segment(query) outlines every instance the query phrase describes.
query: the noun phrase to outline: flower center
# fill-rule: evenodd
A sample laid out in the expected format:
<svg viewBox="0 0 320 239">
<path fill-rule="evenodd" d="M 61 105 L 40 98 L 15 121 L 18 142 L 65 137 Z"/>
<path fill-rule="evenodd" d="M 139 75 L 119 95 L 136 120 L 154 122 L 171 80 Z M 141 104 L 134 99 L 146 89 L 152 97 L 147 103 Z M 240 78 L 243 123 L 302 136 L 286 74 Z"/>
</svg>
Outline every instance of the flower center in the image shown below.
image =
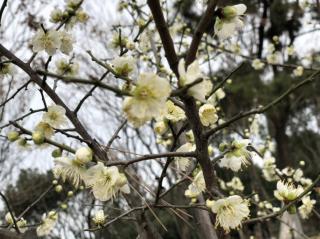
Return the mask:
<svg viewBox="0 0 320 239">
<path fill-rule="evenodd" d="M 51 120 L 55 120 L 54 121 L 58 119 L 58 114 L 54 112 L 51 112 L 50 116 Z"/>
<path fill-rule="evenodd" d="M 140 100 L 145 100 L 149 98 L 150 98 L 151 94 L 150 90 L 148 88 L 144 87 L 142 88 L 137 90 L 136 94 L 137 98 L 142 99 Z"/>
</svg>

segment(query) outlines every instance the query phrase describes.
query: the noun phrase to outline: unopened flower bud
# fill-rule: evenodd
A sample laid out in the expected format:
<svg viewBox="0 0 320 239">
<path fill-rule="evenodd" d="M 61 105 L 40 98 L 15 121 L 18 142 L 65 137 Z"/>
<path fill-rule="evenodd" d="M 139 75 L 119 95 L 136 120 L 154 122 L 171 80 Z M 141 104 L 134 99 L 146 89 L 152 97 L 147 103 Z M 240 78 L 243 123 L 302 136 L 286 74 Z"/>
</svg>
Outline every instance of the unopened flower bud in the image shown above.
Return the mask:
<svg viewBox="0 0 320 239">
<path fill-rule="evenodd" d="M 72 197 L 74 195 L 73 191 L 68 191 L 67 195 L 68 197 Z"/>
<path fill-rule="evenodd" d="M 56 148 L 58 149 L 53 150 L 51 154 L 53 158 L 56 158 L 61 157 L 62 153 L 62 150 L 60 148 Z"/>
<path fill-rule="evenodd" d="M 75 158 L 76 156 L 75 160 L 81 164 L 85 164 L 90 162 L 90 160 L 91 162 L 93 157 L 92 150 L 90 148 L 86 147 L 82 147 L 80 148 L 76 151 Z"/>
<path fill-rule="evenodd" d="M 55 191 L 58 193 L 62 192 L 63 188 L 61 185 L 56 185 L 55 187 Z"/>
<path fill-rule="evenodd" d="M 32 134 L 32 138 L 35 144 L 39 145 L 43 143 L 45 139 L 44 133 L 41 131 L 34 131 Z"/>
<path fill-rule="evenodd" d="M 8 131 L 7 137 L 10 142 L 12 142 L 16 141 L 19 137 L 19 133 L 16 131 L 10 131 L 9 133 Z"/>
</svg>

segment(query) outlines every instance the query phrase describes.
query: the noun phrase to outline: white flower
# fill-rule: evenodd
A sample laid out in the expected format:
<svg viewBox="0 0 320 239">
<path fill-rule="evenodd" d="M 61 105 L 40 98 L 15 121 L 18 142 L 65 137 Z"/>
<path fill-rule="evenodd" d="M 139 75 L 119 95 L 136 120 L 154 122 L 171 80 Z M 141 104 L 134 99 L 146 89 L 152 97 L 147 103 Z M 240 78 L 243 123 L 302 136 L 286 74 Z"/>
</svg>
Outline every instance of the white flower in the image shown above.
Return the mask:
<svg viewBox="0 0 320 239">
<path fill-rule="evenodd" d="M 166 132 L 168 128 L 166 123 L 162 120 L 161 121 L 157 121 L 154 126 L 154 130 L 156 134 L 161 135 L 162 135 Z"/>
<path fill-rule="evenodd" d="M 216 112 L 217 112 L 215 107 L 211 104 L 203 104 L 199 109 L 199 114 L 201 122 L 204 126 L 209 126 L 212 124 L 216 123 L 218 119 L 218 116 Z"/>
<path fill-rule="evenodd" d="M 94 217 L 92 219 L 95 224 L 99 226 L 101 226 L 105 224 L 107 216 L 106 217 L 103 210 L 98 210 L 94 215 Z"/>
<path fill-rule="evenodd" d="M 139 45 L 140 49 L 144 52 L 148 52 L 151 47 L 151 40 L 150 42 L 151 36 L 151 32 L 147 30 L 145 30 L 141 35 L 139 41 Z"/>
<path fill-rule="evenodd" d="M 73 49 L 73 43 L 76 41 L 72 38 L 74 37 L 69 33 L 65 31 L 60 31 L 59 34 L 60 39 L 61 43 L 60 47 L 60 51 L 68 55 Z"/>
<path fill-rule="evenodd" d="M 78 149 L 75 154 L 75 160 L 81 164 L 85 164 L 90 162 L 90 160 L 91 162 L 93 157 L 92 150 L 90 148 L 86 147 L 82 147 Z"/>
<path fill-rule="evenodd" d="M 35 52 L 39 52 L 43 50 L 45 50 L 48 54 L 48 55 L 52 56 L 60 46 L 61 44 L 60 35 L 58 31 L 54 30 L 49 30 L 46 32 L 43 31 L 43 29 L 39 29 L 36 34 L 32 40 L 33 50 Z"/>
<path fill-rule="evenodd" d="M 50 21 L 54 23 L 57 23 L 63 20 L 64 16 L 64 12 L 62 10 L 58 9 L 54 9 L 50 14 Z"/>
<path fill-rule="evenodd" d="M 166 101 L 170 94 L 171 90 L 169 82 L 165 79 L 160 77 L 153 73 L 142 73 L 139 77 L 135 88 L 132 93 L 132 96 L 125 98 L 123 105 L 123 109 L 129 122 L 130 122 L 136 127 L 143 125 L 147 121 L 151 120 L 152 118 L 156 118 L 160 116 L 166 106 Z"/>
<path fill-rule="evenodd" d="M 255 70 L 259 70 L 263 69 L 263 68 L 265 64 L 263 62 L 262 63 L 260 59 L 254 59 L 252 62 L 252 66 Z"/>
<path fill-rule="evenodd" d="M 238 5 L 223 7 L 221 16 L 216 18 L 216 20 L 214 28 L 215 34 L 222 40 L 227 38 L 233 35 L 236 31 L 241 29 L 244 25 L 241 16 L 245 13 L 247 9 L 246 5 L 242 4 L 236 4 Z"/>
<path fill-rule="evenodd" d="M 281 170 L 281 173 L 287 176 L 288 177 L 294 176 L 293 175 L 295 171 L 292 167 L 285 167 L 285 168 Z"/>
<path fill-rule="evenodd" d="M 226 94 L 222 88 L 217 89 L 208 99 L 207 102 L 213 105 L 217 105 L 218 102 L 223 99 L 226 95 Z"/>
<path fill-rule="evenodd" d="M 206 80 L 200 69 L 199 64 L 197 60 L 187 67 L 187 71 L 185 68 L 185 60 L 181 59 L 179 63 L 178 69 L 180 77 L 180 84 L 183 86 L 190 84 L 199 79 L 203 79 L 201 82 L 195 85 L 188 89 L 188 94 L 198 100 L 202 102 L 206 101 L 205 97 L 209 94 L 212 88 L 212 84 L 210 80 Z"/>
<path fill-rule="evenodd" d="M 37 227 L 36 232 L 37 232 L 37 236 L 40 237 L 44 236 L 49 235 L 49 234 L 52 230 L 56 224 L 58 218 L 58 214 L 54 211 L 50 211 L 48 215 L 44 214 L 42 219 L 42 223 L 41 225 Z"/>
<path fill-rule="evenodd" d="M 164 115 L 165 118 L 173 122 L 177 122 L 186 119 L 185 112 L 180 107 L 176 106 L 173 102 L 169 100 L 169 101 L 166 102 L 166 111 Z"/>
<path fill-rule="evenodd" d="M 310 178 L 306 178 L 302 177 L 300 180 L 300 182 L 304 188 L 305 188 L 311 185 L 312 184 L 312 180 Z"/>
<path fill-rule="evenodd" d="M 293 72 L 294 76 L 299 77 L 303 75 L 304 69 L 302 66 L 298 66 L 297 68 L 293 70 Z"/>
<path fill-rule="evenodd" d="M 303 191 L 303 189 L 300 184 L 298 187 L 296 187 L 291 183 L 285 183 L 281 181 L 278 181 L 277 186 L 277 190 L 274 191 L 274 195 L 277 199 L 281 201 L 288 202 L 295 200 Z"/>
<path fill-rule="evenodd" d="M 207 200 L 206 204 L 212 211 L 212 212 L 216 214 L 216 226 L 221 226 L 227 233 L 232 229 L 236 229 L 240 227 L 243 220 L 249 217 L 250 212 L 249 208 L 249 204 L 247 200 L 242 199 L 239 195 L 234 195 L 229 197 L 221 199 L 215 201 Z"/>
<path fill-rule="evenodd" d="M 316 204 L 316 200 L 311 199 L 310 196 L 304 196 L 302 199 L 302 203 L 303 203 L 298 209 L 300 214 L 303 219 L 307 219 L 311 213 L 315 204 Z"/>
<path fill-rule="evenodd" d="M 189 157 L 175 157 L 175 162 L 176 168 L 180 171 L 186 171 L 188 167 L 189 167 L 191 163 L 189 162 L 191 161 Z M 191 152 L 195 150 L 195 145 L 192 144 L 188 142 L 179 147 L 176 151 L 177 152 Z"/>
<path fill-rule="evenodd" d="M 267 62 L 270 64 L 276 64 L 280 63 L 281 56 L 280 52 L 277 51 L 271 54 L 267 55 Z"/>
<path fill-rule="evenodd" d="M 114 48 L 121 47 L 119 46 L 124 47 L 125 47 L 127 42 L 128 42 L 128 38 L 126 37 L 122 34 L 120 36 L 119 32 L 116 32 L 112 37 L 111 43 L 111 47 Z"/>
<path fill-rule="evenodd" d="M 286 47 L 286 52 L 288 56 L 292 56 L 295 52 L 295 50 L 293 46 L 290 46 Z"/>
<path fill-rule="evenodd" d="M 273 53 L 275 50 L 275 45 L 273 43 L 269 43 L 267 47 L 267 52 L 269 53 Z"/>
<path fill-rule="evenodd" d="M 48 107 L 48 111 L 47 112 L 43 114 L 42 121 L 49 124 L 50 126 L 54 128 L 58 128 L 66 124 L 67 122 L 66 116 L 65 115 L 66 111 L 65 110 L 62 106 L 57 105 L 53 105 Z"/>
<path fill-rule="evenodd" d="M 78 161 L 65 157 L 54 158 L 55 166 L 53 172 L 56 178 L 60 178 L 64 181 L 68 180 L 75 188 L 79 188 L 81 181 L 84 177 L 85 169 L 82 164 L 81 165 Z"/>
<path fill-rule="evenodd" d="M 264 159 L 263 168 L 262 170 L 264 178 L 268 181 L 274 181 L 278 179 L 278 177 L 276 173 L 276 171 L 275 158 L 271 157 Z"/>
<path fill-rule="evenodd" d="M 136 61 L 133 57 L 129 56 L 123 56 L 115 58 L 111 63 L 113 68 L 116 73 L 121 76 L 127 76 L 134 71 L 136 63 Z"/>
<path fill-rule="evenodd" d="M 95 198 L 101 201 L 106 201 L 114 197 L 118 191 L 125 193 L 129 193 L 130 189 L 127 183 L 127 180 L 125 175 L 119 172 L 117 167 L 113 166 L 109 167 L 104 166 L 100 161 L 98 164 L 88 169 L 85 176 L 85 183 L 87 187 L 91 187 Z"/>
<path fill-rule="evenodd" d="M 13 217 L 12 216 L 10 212 L 8 212 L 5 216 L 5 220 L 8 224 L 13 225 L 14 223 Z"/>
<path fill-rule="evenodd" d="M 303 176 L 303 171 L 301 169 L 297 169 L 294 173 L 293 175 L 293 179 L 297 182 L 300 182 Z"/>
<path fill-rule="evenodd" d="M 21 218 L 18 222 L 16 218 L 15 218 L 17 226 L 20 232 L 22 233 L 26 232 L 28 228 L 26 227 L 27 223 L 26 219 Z M 13 218 L 10 212 L 8 212 L 5 216 L 5 220 L 8 224 L 13 226 L 14 227 L 15 227 Z"/>
<path fill-rule="evenodd" d="M 87 21 L 89 18 L 89 16 L 85 11 L 81 10 L 81 8 L 77 10 L 76 15 L 76 17 L 75 15 L 77 21 L 81 23 L 83 23 L 87 22 Z"/>
<path fill-rule="evenodd" d="M 25 219 L 21 218 L 18 222 L 17 220 L 17 227 L 18 227 L 20 232 L 23 233 L 27 231 L 28 229 L 27 225 L 27 221 Z"/>
<path fill-rule="evenodd" d="M 72 76 L 76 75 L 78 73 L 79 69 L 79 64 L 77 63 L 70 62 L 65 59 L 61 59 L 55 62 L 55 63 L 57 70 L 57 74 L 61 75 Z"/>
<path fill-rule="evenodd" d="M 201 171 L 200 170 L 194 178 L 192 182 L 188 187 L 188 188 L 185 192 L 185 196 L 191 198 L 195 198 L 199 196 L 205 189 L 206 188 L 205 181 L 203 176 L 203 172 Z"/>
<path fill-rule="evenodd" d="M 240 179 L 241 178 L 235 177 L 233 177 L 231 181 L 226 183 L 226 185 L 234 190 L 241 191 L 245 190 L 244 189 L 244 187 Z"/>
<path fill-rule="evenodd" d="M 48 138 L 52 137 L 54 135 L 54 131 L 52 127 L 47 123 L 42 121 L 41 121 L 36 125 L 35 130 L 35 131 L 42 132 L 45 137 Z"/>
<path fill-rule="evenodd" d="M 230 169 L 235 172 L 239 171 L 242 167 L 242 165 L 248 165 L 250 162 L 251 157 L 250 153 L 247 149 L 248 144 L 249 146 L 250 141 L 245 139 L 243 140 L 233 141 L 231 145 L 231 147 L 230 152 L 226 153 L 224 156 L 221 160 L 219 164 L 220 167 L 225 167 Z"/>
<path fill-rule="evenodd" d="M 13 75 L 15 71 L 13 65 L 14 64 L 9 63 L 0 63 L 0 79 L 4 76 L 9 75 Z M 2 58 L 0 61 L 1 62 L 1 61 L 5 61 L 7 60 L 6 58 Z"/>
</svg>

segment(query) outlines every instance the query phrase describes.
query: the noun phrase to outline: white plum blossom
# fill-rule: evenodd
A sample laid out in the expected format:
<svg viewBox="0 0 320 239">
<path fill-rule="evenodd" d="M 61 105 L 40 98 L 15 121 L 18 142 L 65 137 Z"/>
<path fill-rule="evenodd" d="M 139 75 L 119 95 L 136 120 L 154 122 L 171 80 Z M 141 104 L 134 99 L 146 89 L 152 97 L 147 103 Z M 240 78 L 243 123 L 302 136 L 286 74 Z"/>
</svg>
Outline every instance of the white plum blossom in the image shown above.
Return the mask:
<svg viewBox="0 0 320 239">
<path fill-rule="evenodd" d="M 303 176 L 303 171 L 301 169 L 297 169 L 297 171 L 296 169 L 293 175 L 293 179 L 297 182 L 300 182 Z"/>
<path fill-rule="evenodd" d="M 238 191 L 242 191 L 244 190 L 244 186 L 241 181 L 240 178 L 236 177 L 233 177 L 232 180 L 226 183 L 226 187 L 227 185 L 228 187 L 233 189 L 234 190 Z"/>
<path fill-rule="evenodd" d="M 57 178 L 61 178 L 64 182 L 68 180 L 75 188 L 79 188 L 81 183 L 84 178 L 84 174 L 86 170 L 83 165 L 76 160 L 67 157 L 54 158 L 55 166 L 53 170 L 54 176 Z"/>
<path fill-rule="evenodd" d="M 294 55 L 295 51 L 294 47 L 293 46 L 289 46 L 287 47 L 286 48 L 286 52 L 288 56 L 290 56 Z"/>
<path fill-rule="evenodd" d="M 275 158 L 271 157 L 269 157 L 265 159 L 263 163 L 263 168 L 262 170 L 264 178 L 268 181 L 274 181 L 278 179 L 279 178 L 276 173 L 276 169 L 275 160 L 276 162 Z"/>
<path fill-rule="evenodd" d="M 185 69 L 185 60 L 181 59 L 179 63 L 178 69 L 180 78 L 179 81 L 182 87 L 183 86 L 184 86 L 192 83 L 197 80 L 202 79 L 202 81 L 195 85 L 189 88 L 187 92 L 189 95 L 202 102 L 203 102 L 207 101 L 205 97 L 209 94 L 212 89 L 212 84 L 210 80 L 205 79 L 205 77 L 201 71 L 199 64 L 200 63 L 196 60 Z"/>
<path fill-rule="evenodd" d="M 161 121 L 157 121 L 154 126 L 154 130 L 156 134 L 161 135 L 162 135 L 167 131 L 168 127 L 166 123 L 166 121 L 165 123 L 162 119 Z"/>
<path fill-rule="evenodd" d="M 185 192 L 185 196 L 189 198 L 194 198 L 198 197 L 201 193 L 205 191 L 206 188 L 205 181 L 204 179 L 202 170 L 200 170 L 196 175 L 193 180 L 191 184 L 189 185 L 187 190 Z"/>
<path fill-rule="evenodd" d="M 270 64 L 279 64 L 281 59 L 281 53 L 277 51 L 271 54 L 267 55 L 267 62 Z"/>
<path fill-rule="evenodd" d="M 132 92 L 132 96 L 126 97 L 123 103 L 123 110 L 129 122 L 131 122 L 136 128 L 142 125 L 153 118 L 158 118 L 161 114 L 166 106 L 166 101 L 169 96 L 171 92 L 171 88 L 169 83 L 166 78 L 162 78 L 153 73 L 142 73 L 139 77 L 136 86 Z"/>
<path fill-rule="evenodd" d="M 112 198 L 120 191 L 124 193 L 130 193 L 130 189 L 127 183 L 127 178 L 123 173 L 119 173 L 119 169 L 115 166 L 107 167 L 103 165 L 100 161 L 98 164 L 88 169 L 86 172 L 84 179 L 86 186 L 92 188 L 92 191 L 95 198 L 101 201 L 107 201 Z"/>
<path fill-rule="evenodd" d="M 299 77 L 303 75 L 304 69 L 302 66 L 298 66 L 297 68 L 293 70 L 293 75 L 297 77 Z"/>
<path fill-rule="evenodd" d="M 117 74 L 121 76 L 127 76 L 135 70 L 136 60 L 131 56 L 120 56 L 122 57 L 118 57 L 111 61 L 111 64 L 113 68 L 116 73 Z"/>
<path fill-rule="evenodd" d="M 235 172 L 239 171 L 242 167 L 244 164 L 245 166 L 250 163 L 251 155 L 249 151 L 247 149 L 248 144 L 249 146 L 250 141 L 246 139 L 242 140 L 236 140 L 232 142 L 230 151 L 224 155 L 219 164 L 220 167 L 225 167 L 230 169 Z"/>
<path fill-rule="evenodd" d="M 102 209 L 100 210 L 96 211 L 92 219 L 92 220 L 97 226 L 101 226 L 105 224 L 107 216 L 105 215 L 103 210 Z"/>
<path fill-rule="evenodd" d="M 35 130 L 35 131 L 42 132 L 42 135 L 43 133 L 44 137 L 49 138 L 53 136 L 54 135 L 54 131 L 52 127 L 50 126 L 51 125 L 45 122 L 41 121 L 36 125 Z"/>
<path fill-rule="evenodd" d="M 243 28 L 244 24 L 242 20 L 242 15 L 246 12 L 247 8 L 246 5 L 242 4 L 236 4 L 238 5 L 228 6 L 224 7 L 222 10 L 221 16 L 217 17 L 216 20 L 214 27 L 215 34 L 221 39 L 223 40 L 230 37 L 231 36 L 237 31 Z"/>
<path fill-rule="evenodd" d="M 170 100 L 166 102 L 166 110 L 164 114 L 164 116 L 166 119 L 171 121 L 175 123 L 176 122 L 181 121 L 186 119 L 186 116 L 184 111 L 180 107 L 175 105 L 172 101 L 170 101 Z"/>
<path fill-rule="evenodd" d="M 295 200 L 303 191 L 303 189 L 300 184 L 298 187 L 296 187 L 291 183 L 286 183 L 282 181 L 278 181 L 277 186 L 277 190 L 274 191 L 274 195 L 277 199 L 281 201 L 288 202 Z"/>
<path fill-rule="evenodd" d="M 43 29 L 39 29 L 32 40 L 33 51 L 35 52 L 39 52 L 43 50 L 45 50 L 48 54 L 48 55 L 52 56 L 61 45 L 61 41 L 59 32 L 55 30 L 49 30 L 45 32 Z"/>
<path fill-rule="evenodd" d="M 269 43 L 267 47 L 267 52 L 269 53 L 273 53 L 275 50 L 275 45 L 273 43 Z"/>
<path fill-rule="evenodd" d="M 224 98 L 225 98 L 226 94 L 222 88 L 217 89 L 208 99 L 207 102 L 215 106 L 219 103 L 218 102 Z"/>
<path fill-rule="evenodd" d="M 57 60 L 55 63 L 57 70 L 57 74 L 62 75 L 69 76 L 73 76 L 77 74 L 79 70 L 79 64 L 77 63 L 72 62 L 68 61 L 65 59 L 59 59 L 61 60 Z"/>
<path fill-rule="evenodd" d="M 69 33 L 65 31 L 60 31 L 59 34 L 61 44 L 60 47 L 60 51 L 65 54 L 68 55 L 73 49 L 73 44 L 75 41 L 72 35 Z"/>
<path fill-rule="evenodd" d="M 49 234 L 53 229 L 56 224 L 58 217 L 58 216 L 57 212 L 54 211 L 50 211 L 47 216 L 45 213 L 42 218 L 42 224 L 38 226 L 36 230 L 38 238 L 44 236 L 49 235 Z"/>
<path fill-rule="evenodd" d="M 191 159 L 188 157 L 176 157 L 174 158 L 176 167 L 179 171 L 186 171 L 187 169 L 191 164 Z M 191 152 L 195 150 L 195 145 L 194 145 L 191 143 L 188 142 L 184 144 L 177 149 L 176 152 Z"/>
<path fill-rule="evenodd" d="M 252 62 L 252 66 L 255 70 L 259 70 L 264 69 L 262 68 L 266 65 L 259 59 L 254 59 Z"/>
<path fill-rule="evenodd" d="M 47 112 L 43 114 L 42 121 L 48 124 L 52 127 L 55 128 L 59 128 L 67 123 L 67 120 L 65 115 L 66 111 L 62 106 L 58 105 L 52 105 L 48 107 L 48 111 Z"/>
<path fill-rule="evenodd" d="M 92 162 L 93 155 L 92 150 L 88 147 L 82 147 L 78 149 L 75 154 L 75 160 L 81 164 L 85 164 L 90 162 L 91 160 Z"/>
<path fill-rule="evenodd" d="M 205 126 L 209 126 L 216 123 L 218 121 L 218 117 L 216 108 L 211 104 L 203 104 L 199 109 L 199 115 L 201 123 Z"/>
<path fill-rule="evenodd" d="M 16 224 L 20 232 L 22 233 L 26 232 L 28 228 L 27 227 L 27 222 L 24 218 L 20 218 L 18 221 L 14 215 L 16 222 Z M 10 225 L 13 227 L 15 227 L 14 222 L 14 220 L 11 213 L 9 211 L 5 216 L 5 221 Z"/>
<path fill-rule="evenodd" d="M 302 199 L 302 204 L 298 209 L 299 212 L 302 218 L 305 219 L 309 218 L 310 213 L 311 214 L 315 204 L 316 204 L 316 200 L 310 198 L 310 196 L 304 196 Z"/>
<path fill-rule="evenodd" d="M 249 207 L 249 201 L 242 199 L 239 195 L 234 195 L 226 198 L 219 199 L 215 201 L 211 200 L 206 200 L 206 204 L 212 211 L 212 212 L 216 214 L 216 226 L 221 226 L 226 232 L 230 232 L 231 229 L 236 229 L 240 228 L 243 220 L 249 217 L 250 212 Z"/>
<path fill-rule="evenodd" d="M 0 63 L 0 78 L 1 80 L 4 76 L 13 75 L 15 72 L 15 68 L 14 70 L 13 64 L 9 63 Z M 4 60 L 6 60 L 6 58 L 1 58 Z"/>
</svg>

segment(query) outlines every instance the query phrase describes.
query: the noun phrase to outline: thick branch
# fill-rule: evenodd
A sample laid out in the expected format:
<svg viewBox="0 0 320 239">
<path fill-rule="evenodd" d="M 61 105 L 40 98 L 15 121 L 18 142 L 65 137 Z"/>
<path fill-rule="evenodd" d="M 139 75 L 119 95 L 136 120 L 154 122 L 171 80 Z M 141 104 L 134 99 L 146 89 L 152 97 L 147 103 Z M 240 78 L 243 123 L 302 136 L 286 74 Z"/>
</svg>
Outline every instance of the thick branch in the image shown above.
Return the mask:
<svg viewBox="0 0 320 239">
<path fill-rule="evenodd" d="M 214 14 L 216 6 L 218 2 L 218 0 L 210 0 L 210 1 L 206 10 L 206 11 L 201 19 L 193 36 L 193 37 L 186 59 L 186 67 L 190 64 L 195 60 L 198 49 L 201 42 L 202 37 L 205 31 L 208 27 L 213 20 L 214 22 Z"/>
<path fill-rule="evenodd" d="M 166 57 L 170 66 L 170 67 L 174 73 L 178 76 L 178 62 L 179 60 L 176 54 L 173 41 L 163 14 L 161 6 L 159 0 L 148 0 L 147 3 L 151 11 L 158 31 L 163 45 Z"/>
</svg>

